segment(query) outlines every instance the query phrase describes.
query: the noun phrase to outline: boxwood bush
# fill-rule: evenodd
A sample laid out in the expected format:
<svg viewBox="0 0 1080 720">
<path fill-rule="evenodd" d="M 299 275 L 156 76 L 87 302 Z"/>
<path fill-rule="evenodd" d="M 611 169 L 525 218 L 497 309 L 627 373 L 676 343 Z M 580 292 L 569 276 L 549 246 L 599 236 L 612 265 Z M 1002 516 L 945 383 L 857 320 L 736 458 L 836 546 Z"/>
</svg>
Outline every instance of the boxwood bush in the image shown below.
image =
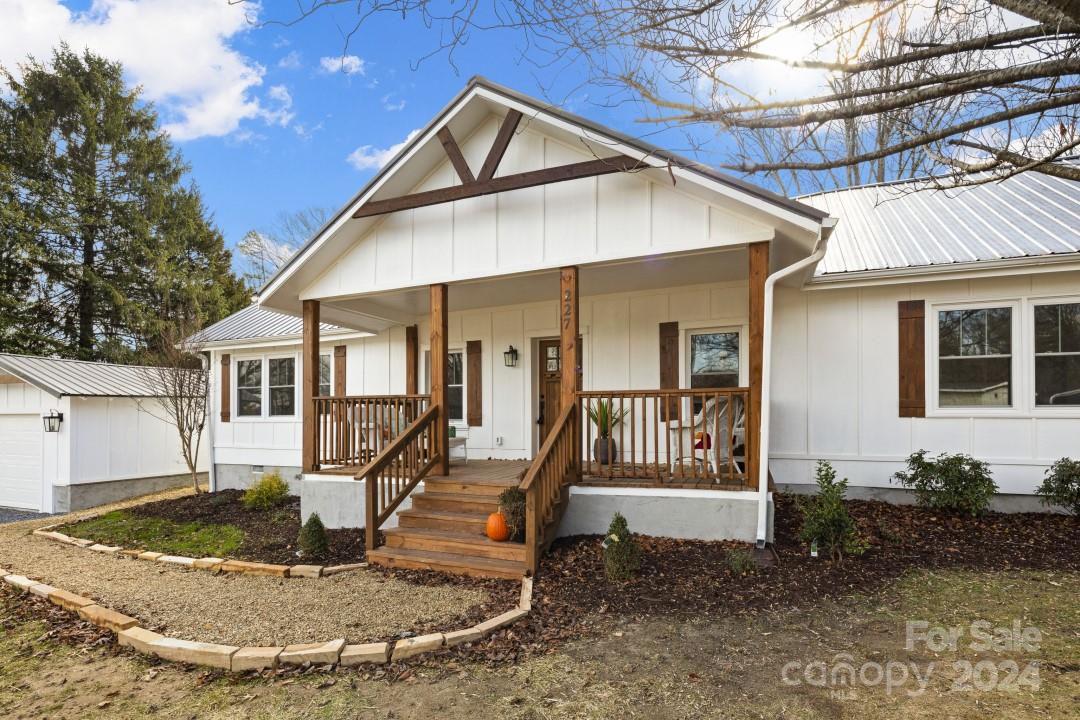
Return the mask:
<svg viewBox="0 0 1080 720">
<path fill-rule="evenodd" d="M 1036 491 L 1044 504 L 1049 506 L 1054 505 L 1063 507 L 1076 516 L 1080 516 L 1080 460 L 1074 460 L 1067 458 L 1061 458 L 1048 469 L 1041 485 Z"/>
<path fill-rule="evenodd" d="M 817 494 L 801 501 L 799 506 L 804 518 L 800 536 L 803 541 L 812 544 L 815 540 L 827 552 L 833 561 L 842 562 L 845 555 L 858 555 L 865 551 L 867 545 L 859 539 L 856 523 L 847 510 L 844 500 L 848 484 L 847 479 L 837 480 L 835 471 L 829 462 L 818 461 L 816 471 Z"/>
<path fill-rule="evenodd" d="M 899 471 L 891 478 L 906 488 L 913 489 L 919 506 L 977 516 L 985 513 L 993 496 L 997 491 L 997 485 L 992 479 L 988 464 L 964 454 L 953 454 L 943 453 L 932 459 L 927 459 L 927 451 L 919 450 L 908 458 L 906 471 Z"/>
</svg>

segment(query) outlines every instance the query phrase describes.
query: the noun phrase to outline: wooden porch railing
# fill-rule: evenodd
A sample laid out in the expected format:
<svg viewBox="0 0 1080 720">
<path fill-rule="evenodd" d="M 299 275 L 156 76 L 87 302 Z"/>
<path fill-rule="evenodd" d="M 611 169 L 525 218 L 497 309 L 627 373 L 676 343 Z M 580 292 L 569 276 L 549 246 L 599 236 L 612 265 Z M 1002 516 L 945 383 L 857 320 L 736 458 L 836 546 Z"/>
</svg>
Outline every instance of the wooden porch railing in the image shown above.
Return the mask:
<svg viewBox="0 0 1080 720">
<path fill-rule="evenodd" d="M 719 483 L 742 486 L 748 486 L 745 462 L 745 428 L 751 425 L 748 387 L 715 389 L 579 391 L 577 395 L 582 425 L 582 475 L 588 477 L 650 480 L 659 484 Z M 606 414 L 608 419 L 602 428 L 597 423 Z"/>
<path fill-rule="evenodd" d="M 531 574 L 537 572 L 539 555 L 551 541 L 562 512 L 566 506 L 568 486 L 579 477 L 579 454 L 577 446 L 578 436 L 575 405 L 567 403 L 518 487 L 526 494 L 526 569 Z"/>
<path fill-rule="evenodd" d="M 356 479 L 365 481 L 366 546 L 370 551 L 376 548 L 378 530 L 402 502 L 439 460 L 435 445 L 436 424 L 439 417 L 439 407 L 433 406 L 427 409 L 383 448 L 379 454 L 356 475 Z"/>
<path fill-rule="evenodd" d="M 317 397 L 313 399 L 315 426 L 316 469 L 325 466 L 362 466 L 374 459 L 400 432 L 420 416 L 430 405 L 430 395 L 387 395 L 383 396 L 355 396 Z"/>
</svg>

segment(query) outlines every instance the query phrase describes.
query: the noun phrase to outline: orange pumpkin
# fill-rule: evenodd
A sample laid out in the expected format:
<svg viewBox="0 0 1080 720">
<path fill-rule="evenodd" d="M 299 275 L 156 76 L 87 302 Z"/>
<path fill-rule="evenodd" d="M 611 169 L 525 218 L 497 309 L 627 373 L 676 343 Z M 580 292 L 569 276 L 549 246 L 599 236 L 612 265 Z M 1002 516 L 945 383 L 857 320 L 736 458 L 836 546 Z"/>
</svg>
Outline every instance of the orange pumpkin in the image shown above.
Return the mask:
<svg viewBox="0 0 1080 720">
<path fill-rule="evenodd" d="M 510 531 L 505 518 L 501 512 L 493 512 L 488 517 L 486 524 L 486 536 L 492 540 L 501 542 L 509 539 L 510 535 Z"/>
</svg>

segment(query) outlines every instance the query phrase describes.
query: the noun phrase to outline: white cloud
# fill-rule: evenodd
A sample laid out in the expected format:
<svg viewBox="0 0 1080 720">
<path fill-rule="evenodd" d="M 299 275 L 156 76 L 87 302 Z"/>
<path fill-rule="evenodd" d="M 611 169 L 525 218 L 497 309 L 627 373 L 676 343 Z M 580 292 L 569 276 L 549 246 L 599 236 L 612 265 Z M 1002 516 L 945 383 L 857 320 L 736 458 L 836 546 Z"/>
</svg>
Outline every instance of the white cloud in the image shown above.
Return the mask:
<svg viewBox="0 0 1080 720">
<path fill-rule="evenodd" d="M 13 70 L 32 53 L 40 61 L 48 61 L 54 47 L 64 40 L 77 52 L 86 48 L 123 64 L 129 83 L 143 87 L 143 97 L 156 103 L 167 131 L 178 141 L 207 136 L 221 136 L 236 132 L 244 119 L 261 118 L 280 123 L 280 107 L 266 111 L 255 91 L 262 83 L 266 68 L 229 45 L 251 28 L 250 18 L 260 8 L 254 3 L 233 4 L 217 0 L 94 0 L 87 12 L 73 12 L 58 0 L 0 0 L 0 63 Z"/>
<path fill-rule="evenodd" d="M 296 114 L 292 112 L 293 98 L 285 85 L 274 85 L 267 90 L 267 97 L 275 103 L 275 107 L 264 107 L 260 109 L 259 116 L 269 124 L 287 127 Z"/>
<path fill-rule="evenodd" d="M 392 99 L 392 95 L 388 94 L 381 98 L 381 102 L 384 109 L 391 112 L 404 110 L 406 104 L 406 99 L 401 99 L 395 102 Z"/>
<path fill-rule="evenodd" d="M 292 50 L 280 59 L 277 64 L 279 68 L 286 69 L 296 69 L 300 68 L 302 64 L 301 59 L 301 55 L 297 50 Z"/>
<path fill-rule="evenodd" d="M 379 148 L 369 145 L 360 146 L 347 157 L 347 161 L 358 170 L 379 169 L 386 164 L 419 133 L 420 129 L 415 129 L 409 133 L 405 139 L 401 142 L 386 148 Z"/>
<path fill-rule="evenodd" d="M 365 61 L 360 57 L 353 55 L 332 56 L 334 57 L 325 56 L 321 58 L 319 62 L 321 70 L 326 73 L 332 73 L 341 72 L 347 75 L 365 75 Z"/>
</svg>

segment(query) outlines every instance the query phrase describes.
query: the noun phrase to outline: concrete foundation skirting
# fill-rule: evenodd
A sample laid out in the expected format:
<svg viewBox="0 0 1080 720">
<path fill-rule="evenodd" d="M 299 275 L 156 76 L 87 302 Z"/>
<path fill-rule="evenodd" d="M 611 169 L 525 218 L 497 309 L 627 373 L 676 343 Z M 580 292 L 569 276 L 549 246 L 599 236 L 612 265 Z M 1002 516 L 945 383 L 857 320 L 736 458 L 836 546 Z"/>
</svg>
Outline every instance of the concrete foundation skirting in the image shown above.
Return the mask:
<svg viewBox="0 0 1080 720">
<path fill-rule="evenodd" d="M 1068 512 L 1063 508 L 1045 506 L 1039 497 L 1030 495 L 1010 494 L 996 494 L 991 498 L 990 510 L 1003 513 L 1061 513 Z M 883 487 L 849 486 L 846 497 L 855 500 L 874 500 L 900 505 L 912 505 L 917 502 L 913 491 L 900 487 Z M 778 492 L 807 495 L 816 493 L 818 487 L 814 484 L 798 483 L 781 483 L 777 485 Z"/>
<path fill-rule="evenodd" d="M 228 489 L 243 490 L 247 489 L 259 478 L 268 473 L 277 472 L 289 485 L 291 494 L 298 495 L 300 488 L 301 468 L 297 466 L 256 466 L 244 464 L 225 464 L 217 463 L 215 467 L 215 478 L 216 490 L 224 490 Z M 263 468 L 257 472 L 255 468 Z"/>
<path fill-rule="evenodd" d="M 191 476 L 185 473 L 180 474 L 116 480 L 70 485 L 53 485 L 55 513 L 65 513 L 117 502 L 139 496 L 190 484 Z M 207 472 L 199 473 L 200 483 L 205 484 L 207 480 Z"/>
<path fill-rule="evenodd" d="M 301 520 L 305 523 L 312 513 L 318 513 L 321 521 L 327 529 L 361 528 L 366 526 L 366 497 L 365 482 L 346 475 L 305 474 L 299 484 L 299 493 L 301 500 Z M 381 527 L 386 528 L 398 527 L 396 513 L 391 515 Z M 398 506 L 397 510 L 405 510 L 412 506 L 411 494 Z M 413 490 L 413 494 L 423 492 L 424 484 L 423 481 Z"/>
<path fill-rule="evenodd" d="M 398 661 L 450 647 L 474 642 L 529 615 L 531 611 L 533 583 L 531 578 L 523 577 L 519 603 L 515 608 L 469 628 L 441 632 L 389 642 L 350 644 L 343 638 L 321 643 L 296 644 L 277 647 L 241 647 L 171 638 L 141 627 L 138 620 L 102 606 L 90 599 L 40 582 L 32 578 L 0 569 L 0 580 L 24 594 L 41 597 L 95 625 L 116 633 L 118 645 L 130 647 L 138 652 L 171 661 L 212 667 L 234 672 L 259 671 L 283 665 L 327 664 L 342 667 L 368 663 L 381 664 Z"/>
<path fill-rule="evenodd" d="M 744 492 L 656 488 L 572 487 L 570 501 L 559 528 L 558 535 L 605 534 L 614 513 L 619 512 L 626 518 L 631 532 L 652 536 L 706 540 L 736 540 L 753 543 L 756 539 L 758 496 L 756 492 Z M 773 505 L 770 495 L 769 507 L 768 540 L 772 541 Z"/>
</svg>

